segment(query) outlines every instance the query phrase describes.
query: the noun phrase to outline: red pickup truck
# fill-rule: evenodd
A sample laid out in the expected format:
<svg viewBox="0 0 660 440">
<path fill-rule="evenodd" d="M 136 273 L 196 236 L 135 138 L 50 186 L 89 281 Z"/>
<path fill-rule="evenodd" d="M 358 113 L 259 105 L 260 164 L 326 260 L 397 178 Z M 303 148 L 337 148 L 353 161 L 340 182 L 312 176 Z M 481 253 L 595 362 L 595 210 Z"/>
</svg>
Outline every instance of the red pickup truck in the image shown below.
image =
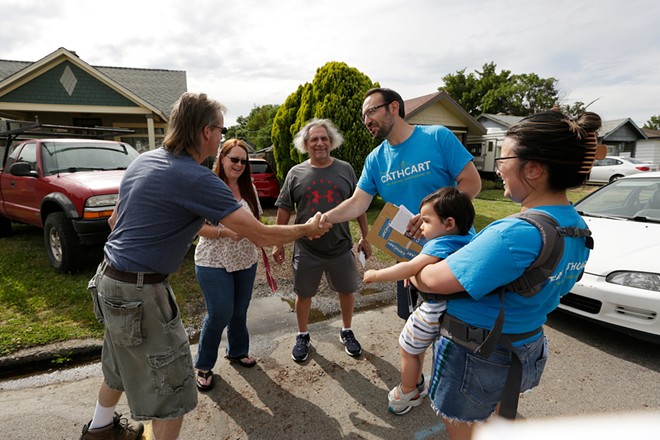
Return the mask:
<svg viewBox="0 0 660 440">
<path fill-rule="evenodd" d="M 104 244 L 110 231 L 107 221 L 116 203 L 120 181 L 126 168 L 140 154 L 129 144 L 114 141 L 82 139 L 38 139 L 23 141 L 11 150 L 0 173 L 0 236 L 10 235 L 12 222 L 28 224 L 43 228 L 46 251 L 51 264 L 60 273 L 77 271 L 83 263 L 86 247 Z"/>
</svg>

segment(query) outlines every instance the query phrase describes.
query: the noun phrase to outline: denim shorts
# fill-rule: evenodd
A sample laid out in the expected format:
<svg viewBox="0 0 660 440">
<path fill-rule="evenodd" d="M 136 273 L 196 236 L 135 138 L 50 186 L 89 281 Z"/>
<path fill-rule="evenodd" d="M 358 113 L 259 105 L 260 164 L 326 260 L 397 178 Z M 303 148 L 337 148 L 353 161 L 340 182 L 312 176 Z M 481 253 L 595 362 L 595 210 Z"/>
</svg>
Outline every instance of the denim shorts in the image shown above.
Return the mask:
<svg viewBox="0 0 660 440">
<path fill-rule="evenodd" d="M 294 276 L 294 290 L 297 295 L 304 298 L 316 296 L 323 273 L 331 289 L 337 292 L 346 294 L 353 293 L 359 288 L 359 277 L 354 253 L 350 250 L 341 255 L 334 257 L 321 258 L 305 249 L 295 242 L 292 264 Z"/>
<path fill-rule="evenodd" d="M 492 415 L 501 399 L 511 360 L 511 354 L 507 351 L 498 348 L 486 359 L 473 353 L 445 337 L 441 337 L 435 342 L 433 370 L 429 390 L 429 394 L 434 410 L 447 419 L 468 422 L 485 421 Z M 526 391 L 538 385 L 548 357 L 547 341 L 544 335 L 533 341 L 518 347 L 514 347 L 522 363 L 523 373 L 520 392 Z"/>
<path fill-rule="evenodd" d="M 179 310 L 168 282 L 148 284 L 139 287 L 134 284 L 117 281 L 104 275 L 96 276 L 95 285 L 89 291 L 97 296 L 99 312 L 102 316 L 105 328 L 102 355 L 102 367 L 105 383 L 112 389 L 125 392 L 133 420 L 176 419 L 193 410 L 197 404 L 197 393 L 191 353 L 187 335 L 181 321 Z"/>
</svg>

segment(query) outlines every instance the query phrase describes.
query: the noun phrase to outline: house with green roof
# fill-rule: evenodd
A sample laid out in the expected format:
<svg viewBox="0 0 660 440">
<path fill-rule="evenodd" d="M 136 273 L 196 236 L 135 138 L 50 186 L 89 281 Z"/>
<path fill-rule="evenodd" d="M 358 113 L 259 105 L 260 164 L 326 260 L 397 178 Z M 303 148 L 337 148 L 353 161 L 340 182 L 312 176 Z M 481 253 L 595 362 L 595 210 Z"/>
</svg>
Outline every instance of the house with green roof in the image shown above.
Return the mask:
<svg viewBox="0 0 660 440">
<path fill-rule="evenodd" d="M 133 133 L 120 136 L 115 139 L 129 143 L 141 152 L 161 146 L 172 105 L 187 90 L 186 71 L 116 67 L 92 66 L 84 61 L 73 51 L 60 48 L 35 62 L 0 60 L 0 118 L 67 126 L 125 128 L 132 129 Z"/>
</svg>

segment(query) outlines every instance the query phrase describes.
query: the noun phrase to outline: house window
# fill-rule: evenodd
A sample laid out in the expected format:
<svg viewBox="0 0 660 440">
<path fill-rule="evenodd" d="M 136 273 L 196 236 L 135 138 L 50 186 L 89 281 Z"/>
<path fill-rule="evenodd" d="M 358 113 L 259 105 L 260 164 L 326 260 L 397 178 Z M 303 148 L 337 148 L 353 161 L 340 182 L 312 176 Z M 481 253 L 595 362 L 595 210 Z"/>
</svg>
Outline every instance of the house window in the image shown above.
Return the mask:
<svg viewBox="0 0 660 440">
<path fill-rule="evenodd" d="M 474 156 L 477 157 L 481 155 L 482 148 L 482 144 L 480 143 L 469 143 L 467 146 L 468 151 Z"/>
</svg>

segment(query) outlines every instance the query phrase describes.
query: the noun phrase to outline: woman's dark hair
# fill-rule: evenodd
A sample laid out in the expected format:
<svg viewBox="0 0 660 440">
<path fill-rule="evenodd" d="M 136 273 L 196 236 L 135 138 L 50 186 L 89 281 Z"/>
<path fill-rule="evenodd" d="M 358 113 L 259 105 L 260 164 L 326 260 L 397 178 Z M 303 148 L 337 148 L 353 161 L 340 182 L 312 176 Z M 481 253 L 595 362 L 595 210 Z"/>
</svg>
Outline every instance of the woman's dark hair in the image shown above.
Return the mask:
<svg viewBox="0 0 660 440">
<path fill-rule="evenodd" d="M 384 98 L 384 102 L 388 104 L 395 101 L 399 103 L 399 115 L 401 118 L 405 118 L 405 111 L 404 102 L 401 96 L 395 91 L 391 89 L 385 88 L 372 88 L 365 93 L 365 99 L 369 96 L 375 93 L 379 93 Z"/>
<path fill-rule="evenodd" d="M 206 94 L 202 93 L 193 93 L 187 92 L 182 94 L 174 105 L 170 115 L 167 132 L 163 143 L 163 147 L 174 154 L 178 155 L 185 153 L 192 155 L 201 153 L 200 135 L 205 126 L 215 125 L 219 126 L 218 114 L 227 110 L 223 105 L 216 101 L 208 98 Z"/>
<path fill-rule="evenodd" d="M 246 164 L 243 172 L 237 180 L 241 196 L 248 204 L 254 216 L 260 220 L 258 201 L 252 181 L 249 163 Z M 215 174 L 219 176 L 225 183 L 229 183 L 222 164 L 222 158 L 226 157 L 233 148 L 242 148 L 246 153 L 247 158 L 249 153 L 246 143 L 239 139 L 232 138 L 224 142 L 218 153 L 218 158 L 215 163 L 214 170 Z"/>
<path fill-rule="evenodd" d="M 548 185 L 555 190 L 563 190 L 576 187 L 584 184 L 595 159 L 597 138 L 597 131 L 601 126 L 601 118 L 596 113 L 586 112 L 574 119 L 556 110 L 549 110 L 526 117 L 512 127 L 507 131 L 506 136 L 514 140 L 517 144 L 514 148 L 514 153 L 521 162 L 522 167 L 526 161 L 535 161 L 546 166 L 548 174 Z"/>
<path fill-rule="evenodd" d="M 475 209 L 469 196 L 456 188 L 447 186 L 440 189 L 426 196 L 420 203 L 420 208 L 427 204 L 432 204 L 434 211 L 440 219 L 454 218 L 456 224 L 458 228 L 460 235 L 464 235 L 468 233 L 474 222 L 475 216 Z"/>
</svg>

